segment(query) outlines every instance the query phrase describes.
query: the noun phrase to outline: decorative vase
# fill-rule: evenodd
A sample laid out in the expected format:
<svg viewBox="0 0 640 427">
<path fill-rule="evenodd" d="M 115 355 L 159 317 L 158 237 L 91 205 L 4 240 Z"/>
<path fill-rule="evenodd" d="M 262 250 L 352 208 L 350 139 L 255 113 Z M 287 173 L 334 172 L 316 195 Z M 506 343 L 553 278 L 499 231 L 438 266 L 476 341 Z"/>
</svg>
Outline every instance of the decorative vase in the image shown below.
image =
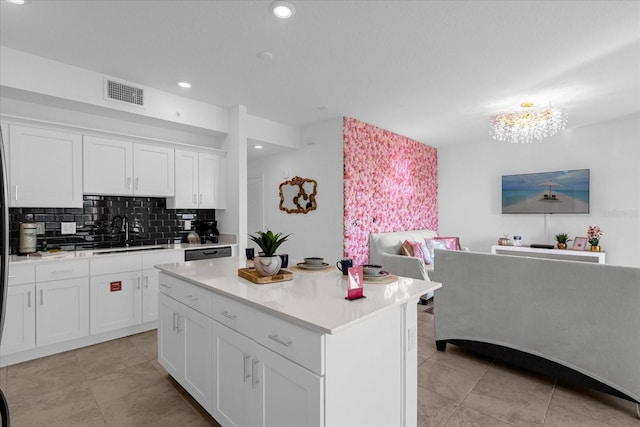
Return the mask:
<svg viewBox="0 0 640 427">
<path fill-rule="evenodd" d="M 279 255 L 269 256 L 271 257 L 263 256 L 254 256 L 254 265 L 258 273 L 262 276 L 271 276 L 277 274 L 280 270 L 282 260 Z"/>
<path fill-rule="evenodd" d="M 565 243 L 558 243 L 557 246 L 558 249 L 565 249 L 567 248 L 567 244 Z"/>
<path fill-rule="evenodd" d="M 601 247 L 599 245 L 595 246 L 593 244 L 590 248 L 591 251 L 594 252 L 599 252 L 601 251 Z"/>
</svg>

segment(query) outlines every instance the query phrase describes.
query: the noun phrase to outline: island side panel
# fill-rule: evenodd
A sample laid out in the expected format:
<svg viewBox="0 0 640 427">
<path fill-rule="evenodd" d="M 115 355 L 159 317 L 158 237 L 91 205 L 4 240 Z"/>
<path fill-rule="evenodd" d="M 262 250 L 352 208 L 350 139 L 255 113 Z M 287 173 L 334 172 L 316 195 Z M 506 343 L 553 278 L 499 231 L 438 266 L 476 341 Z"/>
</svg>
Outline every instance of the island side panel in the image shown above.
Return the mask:
<svg viewBox="0 0 640 427">
<path fill-rule="evenodd" d="M 370 426 L 374 425 L 415 426 L 417 422 L 417 351 L 415 343 L 409 352 L 409 333 L 415 336 L 417 320 L 417 299 L 402 305 L 391 307 L 354 326 L 332 335 L 326 335 L 325 417 L 327 426 Z M 366 304 L 366 299 L 358 302 Z"/>
</svg>

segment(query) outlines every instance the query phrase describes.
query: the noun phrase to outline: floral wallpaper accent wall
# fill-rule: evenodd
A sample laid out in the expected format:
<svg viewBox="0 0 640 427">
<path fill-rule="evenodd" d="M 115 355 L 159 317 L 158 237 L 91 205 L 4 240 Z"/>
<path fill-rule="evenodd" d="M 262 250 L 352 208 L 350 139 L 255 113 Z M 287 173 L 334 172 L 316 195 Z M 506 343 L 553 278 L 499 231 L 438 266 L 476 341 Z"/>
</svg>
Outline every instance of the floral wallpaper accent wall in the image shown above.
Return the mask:
<svg viewBox="0 0 640 427">
<path fill-rule="evenodd" d="M 364 264 L 368 262 L 368 235 L 373 233 L 425 229 L 438 230 L 437 177 L 437 149 L 352 118 L 345 117 L 343 130 L 344 146 L 344 256 L 354 260 L 354 265 Z"/>
</svg>

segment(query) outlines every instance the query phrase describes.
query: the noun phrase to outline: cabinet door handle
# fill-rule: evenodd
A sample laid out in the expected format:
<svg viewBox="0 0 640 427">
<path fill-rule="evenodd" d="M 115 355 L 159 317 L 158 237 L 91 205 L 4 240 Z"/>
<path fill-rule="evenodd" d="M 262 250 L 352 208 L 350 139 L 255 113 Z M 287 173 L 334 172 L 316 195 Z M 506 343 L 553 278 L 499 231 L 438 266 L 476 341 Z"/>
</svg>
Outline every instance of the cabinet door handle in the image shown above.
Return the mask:
<svg viewBox="0 0 640 427">
<path fill-rule="evenodd" d="M 28 291 L 27 296 L 27 307 L 30 308 L 31 306 L 31 293 L 32 292 Z"/>
<path fill-rule="evenodd" d="M 176 331 L 178 334 L 185 330 L 184 329 L 184 327 L 181 331 L 180 326 L 180 319 L 181 317 L 184 318 L 184 316 L 178 313 L 176 313 Z"/>
<path fill-rule="evenodd" d="M 67 269 L 65 270 L 58 270 L 52 271 L 52 274 L 60 274 L 69 273 L 73 273 L 74 270 L 72 269 Z"/>
<path fill-rule="evenodd" d="M 281 338 L 276 334 L 272 334 L 274 335 L 268 335 L 269 338 L 284 346 L 288 347 L 292 345 L 292 340 L 285 340 Z"/>
<path fill-rule="evenodd" d="M 176 330 L 176 314 L 178 313 L 174 312 L 173 311 L 172 327 L 172 331 L 175 332 Z"/>
<path fill-rule="evenodd" d="M 259 363 L 260 363 L 258 359 L 253 359 L 252 364 L 252 388 L 255 388 L 259 383 L 258 369 Z"/>
<path fill-rule="evenodd" d="M 200 194 L 199 199 L 199 203 L 202 204 L 203 202 L 203 196 L 204 195 Z"/>
<path fill-rule="evenodd" d="M 18 277 L 15 275 L 9 275 L 8 278 L 10 279 Z"/>
<path fill-rule="evenodd" d="M 229 313 L 228 311 L 225 311 L 221 313 L 223 316 L 231 320 L 232 320 L 236 319 L 237 315 Z"/>
<path fill-rule="evenodd" d="M 250 365 L 251 355 L 247 354 L 244 354 L 244 381 L 242 382 L 246 382 L 251 376 L 251 370 Z"/>
<path fill-rule="evenodd" d="M 15 185 L 15 201 L 19 200 L 18 199 L 18 185 Z"/>
<path fill-rule="evenodd" d="M 192 202 L 193 204 L 197 204 L 197 195 L 194 193 L 192 197 Z"/>
<path fill-rule="evenodd" d="M 41 301 L 41 305 L 45 304 L 44 303 L 43 295 L 43 291 L 41 288 L 40 293 Z"/>
<path fill-rule="evenodd" d="M 130 190 L 132 189 L 131 186 L 131 177 L 127 177 L 126 180 L 125 185 L 126 189 Z"/>
<path fill-rule="evenodd" d="M 145 276 L 145 288 L 148 289 L 149 287 L 149 276 Z"/>
<path fill-rule="evenodd" d="M 138 190 L 139 186 L 139 177 L 136 177 L 135 180 L 135 184 L 134 189 L 137 190 Z"/>
</svg>

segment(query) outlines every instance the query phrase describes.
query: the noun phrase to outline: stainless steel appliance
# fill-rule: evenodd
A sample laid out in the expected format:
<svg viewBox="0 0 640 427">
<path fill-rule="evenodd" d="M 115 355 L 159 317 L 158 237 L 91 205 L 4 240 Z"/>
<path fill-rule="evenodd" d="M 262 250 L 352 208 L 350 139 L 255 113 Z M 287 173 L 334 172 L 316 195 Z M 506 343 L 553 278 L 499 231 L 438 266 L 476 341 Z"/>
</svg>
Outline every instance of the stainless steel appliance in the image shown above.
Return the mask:
<svg viewBox="0 0 640 427">
<path fill-rule="evenodd" d="M 2 130 L 0 127 L 0 345 L 2 341 L 2 333 L 4 326 L 8 281 L 9 238 L 8 192 L 8 185 L 6 167 L 6 160 L 4 148 L 4 142 L 2 139 Z M 0 388 L 0 414 L 2 418 L 2 425 L 6 427 L 10 425 L 8 405 L 3 392 Z"/>
<path fill-rule="evenodd" d="M 32 222 L 24 222 L 20 224 L 19 254 L 27 254 L 36 252 L 37 238 L 37 224 Z"/>
<path fill-rule="evenodd" d="M 232 254 L 232 250 L 230 246 L 223 247 L 209 248 L 189 249 L 185 250 L 185 261 L 198 260 L 215 258 L 226 257 L 230 257 Z"/>
</svg>

